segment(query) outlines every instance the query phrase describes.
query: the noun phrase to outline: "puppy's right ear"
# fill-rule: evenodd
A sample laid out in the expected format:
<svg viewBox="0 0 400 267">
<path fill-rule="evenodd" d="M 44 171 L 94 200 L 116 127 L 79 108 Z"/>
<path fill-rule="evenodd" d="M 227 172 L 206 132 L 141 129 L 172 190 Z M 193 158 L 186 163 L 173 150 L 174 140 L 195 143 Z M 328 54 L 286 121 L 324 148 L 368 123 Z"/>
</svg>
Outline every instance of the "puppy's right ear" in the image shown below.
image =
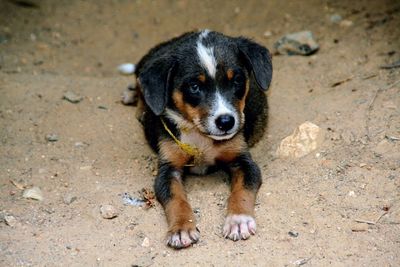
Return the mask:
<svg viewBox="0 0 400 267">
<path fill-rule="evenodd" d="M 144 97 L 146 103 L 150 108 L 157 116 L 161 114 L 164 110 L 167 104 L 169 91 L 170 89 L 170 84 L 172 80 L 173 71 L 176 66 L 176 61 L 162 57 L 152 62 L 148 62 L 151 64 L 146 64 L 140 72 L 138 78 Z"/>
</svg>

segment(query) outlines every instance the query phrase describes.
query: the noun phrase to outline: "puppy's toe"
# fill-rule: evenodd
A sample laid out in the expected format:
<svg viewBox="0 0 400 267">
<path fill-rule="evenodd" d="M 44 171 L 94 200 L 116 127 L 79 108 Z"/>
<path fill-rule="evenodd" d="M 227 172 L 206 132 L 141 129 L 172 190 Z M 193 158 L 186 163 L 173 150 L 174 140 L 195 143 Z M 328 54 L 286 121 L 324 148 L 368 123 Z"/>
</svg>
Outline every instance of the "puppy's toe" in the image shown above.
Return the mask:
<svg viewBox="0 0 400 267">
<path fill-rule="evenodd" d="M 124 90 L 121 97 L 121 100 L 124 105 L 131 105 L 135 104 L 135 92 L 130 90 Z"/>
<path fill-rule="evenodd" d="M 240 239 L 244 240 L 249 238 L 250 236 L 255 234 L 256 230 L 256 224 L 254 219 L 252 216 L 241 214 L 238 215 L 234 214 L 236 215 L 231 215 L 227 216 L 223 229 L 223 234 L 225 238 L 228 238 L 234 241 L 236 241 Z"/>
</svg>

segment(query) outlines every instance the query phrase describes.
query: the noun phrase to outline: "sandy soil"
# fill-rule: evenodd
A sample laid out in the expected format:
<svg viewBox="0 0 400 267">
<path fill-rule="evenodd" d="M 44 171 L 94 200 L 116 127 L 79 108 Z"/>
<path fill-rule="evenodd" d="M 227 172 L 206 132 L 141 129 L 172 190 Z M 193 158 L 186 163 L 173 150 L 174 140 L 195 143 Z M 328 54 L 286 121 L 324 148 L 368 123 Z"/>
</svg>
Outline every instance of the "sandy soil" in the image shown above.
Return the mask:
<svg viewBox="0 0 400 267">
<path fill-rule="evenodd" d="M 398 1 L 267 1 L 217 1 L 129 1 L 125 0 L 93 1 L 0 1 L 0 220 L 0 266 L 178 266 L 182 265 L 245 266 L 291 266 L 302 264 L 308 266 L 400 266 L 400 83 L 400 69 L 379 69 L 381 65 L 400 59 L 400 6 Z M 115 69 L 123 62 L 136 62 L 152 46 L 180 33 L 199 28 L 211 28 L 234 36 L 245 35 L 271 48 L 276 40 L 284 34 L 306 29 L 313 31 L 321 49 L 312 57 L 290 56 L 273 56 L 274 76 L 269 98 L 271 107 L 268 132 L 251 153 L 262 168 L 264 183 L 259 193 L 256 209 L 258 233 L 249 240 L 234 242 L 222 238 L 221 231 L 229 188 L 224 174 L 217 173 L 207 177 L 190 177 L 186 184 L 190 201 L 196 212 L 202 240 L 192 248 L 178 251 L 167 248 L 164 243 L 166 223 L 160 204 L 148 210 L 123 205 L 121 195 L 126 192 L 136 197 L 142 188 L 152 188 L 155 157 L 147 146 L 133 108 L 121 105 L 120 94 L 133 78 L 119 75 Z M 274 153 L 280 141 L 306 120 L 316 123 L 326 132 L 325 142 L 314 152 L 298 160 L 277 159 Z M 22 199 L 22 191 L 9 180 L 28 186 L 39 186 L 43 192 L 44 201 Z M 112 203 L 119 211 L 119 217 L 109 220 L 100 217 L 99 206 Z M 61 98 L 68 89 L 85 97 L 79 104 L 72 104 Z M 339 14 L 353 25 L 338 25 L 330 21 L 331 14 Z M 46 142 L 45 135 L 55 133 L 60 139 L 56 142 Z M 3 221 L 6 215 L 15 217 L 11 227 Z M 63 199 L 69 196 L 77 199 L 68 205 Z M 297 231 L 298 237 L 289 236 L 288 231 Z M 272 37 L 263 36 L 266 31 L 272 31 Z M 333 83 L 348 79 L 341 84 L 332 87 Z M 358 218 L 372 223 L 357 223 Z"/>
</svg>

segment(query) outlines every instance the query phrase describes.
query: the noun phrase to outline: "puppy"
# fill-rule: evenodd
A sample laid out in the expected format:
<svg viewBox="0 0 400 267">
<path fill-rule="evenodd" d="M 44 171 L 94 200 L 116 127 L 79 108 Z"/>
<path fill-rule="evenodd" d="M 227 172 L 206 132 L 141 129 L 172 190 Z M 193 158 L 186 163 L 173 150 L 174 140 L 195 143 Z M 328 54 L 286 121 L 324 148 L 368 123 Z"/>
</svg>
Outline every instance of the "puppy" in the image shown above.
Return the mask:
<svg viewBox="0 0 400 267">
<path fill-rule="evenodd" d="M 218 169 L 226 170 L 231 179 L 231 193 L 227 205 L 227 214 L 223 228 L 223 235 L 232 240 L 247 239 L 256 232 L 256 223 L 254 217 L 254 206 L 257 192 L 262 183 L 260 168 L 252 159 L 249 150 L 263 135 L 267 120 L 267 101 L 265 93 L 270 84 L 272 76 L 272 66 L 269 51 L 260 45 L 246 38 L 232 38 L 217 32 L 205 30 L 198 32 L 189 32 L 171 40 L 160 44 L 149 51 L 139 62 L 135 72 L 137 79 L 138 110 L 139 118 L 143 124 L 146 138 L 149 144 L 159 157 L 158 172 L 154 186 L 156 197 L 164 208 L 168 224 L 167 244 L 174 248 L 186 248 L 200 239 L 192 209 L 187 199 L 183 183 L 184 175 L 188 173 L 203 174 Z"/>
</svg>

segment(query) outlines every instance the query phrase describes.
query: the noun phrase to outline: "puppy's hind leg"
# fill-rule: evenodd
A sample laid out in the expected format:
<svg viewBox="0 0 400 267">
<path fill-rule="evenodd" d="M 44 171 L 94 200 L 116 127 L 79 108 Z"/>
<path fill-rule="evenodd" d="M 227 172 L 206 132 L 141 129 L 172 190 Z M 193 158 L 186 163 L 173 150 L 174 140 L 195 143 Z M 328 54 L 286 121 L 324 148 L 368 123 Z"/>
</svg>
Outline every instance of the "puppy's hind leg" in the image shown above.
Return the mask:
<svg viewBox="0 0 400 267">
<path fill-rule="evenodd" d="M 178 249 L 187 247 L 198 241 L 200 235 L 198 229 L 196 228 L 194 215 L 191 207 L 187 200 L 186 194 L 182 182 L 182 171 L 177 169 L 166 163 L 160 163 L 159 172 L 155 182 L 155 192 L 158 200 L 164 208 L 168 223 L 167 244 L 172 247 Z"/>
</svg>

